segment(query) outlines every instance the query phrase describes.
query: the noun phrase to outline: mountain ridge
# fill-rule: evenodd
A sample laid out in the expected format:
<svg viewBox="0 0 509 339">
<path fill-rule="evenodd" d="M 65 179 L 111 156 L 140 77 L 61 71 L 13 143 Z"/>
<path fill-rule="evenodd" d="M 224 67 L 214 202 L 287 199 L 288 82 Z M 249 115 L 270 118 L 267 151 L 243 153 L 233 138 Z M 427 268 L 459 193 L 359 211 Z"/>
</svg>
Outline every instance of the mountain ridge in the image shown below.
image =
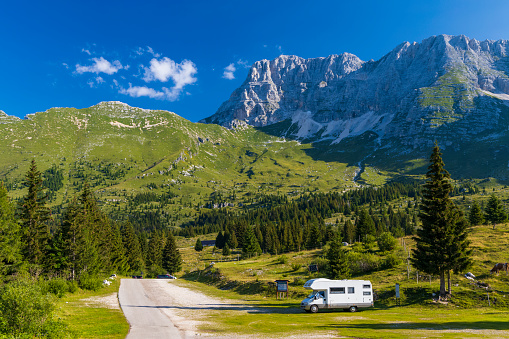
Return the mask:
<svg viewBox="0 0 509 339">
<path fill-rule="evenodd" d="M 387 131 L 391 137 L 400 134 L 402 130 L 410 133 L 404 142 L 408 143 L 418 134 L 433 132 L 434 128 L 457 121 L 473 112 L 477 107 L 474 102 L 478 97 L 482 102 L 485 98 L 506 101 L 509 97 L 509 60 L 507 56 L 508 40 L 487 40 L 480 42 L 462 35 L 458 36 L 440 35 L 425 39 L 420 43 L 403 42 L 377 61 L 363 61 L 352 54 L 346 53 L 319 58 L 305 59 L 295 56 L 281 56 L 271 61 L 263 60 L 254 63 L 244 83 L 232 93 L 231 98 L 223 103 L 215 114 L 200 121 L 219 124 L 228 127 L 233 120 L 240 120 L 257 127 L 262 127 L 289 119 L 300 122 L 299 133 L 292 135 L 299 140 L 317 138 L 322 140 L 346 134 L 352 135 L 359 126 L 355 124 L 355 119 L 368 114 L 362 121 L 367 128 L 360 128 L 361 132 L 372 131 L 381 135 L 382 140 Z M 403 120 L 418 122 L 412 126 L 391 123 L 399 114 Z M 498 117 L 492 114 L 485 122 L 492 127 Z M 309 124 L 333 124 L 315 129 L 309 129 Z M 315 135 L 326 126 L 326 134 Z M 304 120 L 298 119 L 304 112 L 308 117 Z M 380 123 L 389 129 L 379 129 Z M 498 103 L 491 102 L 485 103 L 492 106 Z M 462 137 L 469 139 L 467 134 L 463 133 Z M 353 128 L 346 127 L 352 122 Z"/>
</svg>

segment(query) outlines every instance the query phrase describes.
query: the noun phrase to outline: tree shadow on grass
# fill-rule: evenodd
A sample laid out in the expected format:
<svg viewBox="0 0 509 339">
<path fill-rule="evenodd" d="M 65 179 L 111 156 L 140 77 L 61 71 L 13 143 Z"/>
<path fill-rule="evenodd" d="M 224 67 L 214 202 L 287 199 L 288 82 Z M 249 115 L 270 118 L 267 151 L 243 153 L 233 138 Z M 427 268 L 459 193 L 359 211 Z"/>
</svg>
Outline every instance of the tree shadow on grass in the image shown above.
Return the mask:
<svg viewBox="0 0 509 339">
<path fill-rule="evenodd" d="M 250 305 L 242 304 L 203 304 L 192 306 L 170 305 L 157 306 L 155 305 L 125 305 L 124 307 L 165 309 L 188 310 L 199 310 L 204 311 L 208 310 L 229 311 L 245 311 L 248 313 L 257 313 L 261 314 L 265 313 L 282 314 L 291 314 L 306 313 L 292 303 L 280 303 L 276 304 L 248 304 Z"/>
<path fill-rule="evenodd" d="M 509 322 L 505 321 L 486 321 L 460 322 L 455 321 L 451 322 L 438 323 L 426 322 L 391 322 L 381 323 L 343 324 L 329 325 L 321 327 L 328 330 L 335 329 L 337 330 L 342 329 L 360 329 L 383 330 L 403 329 L 412 330 L 509 330 Z"/>
</svg>

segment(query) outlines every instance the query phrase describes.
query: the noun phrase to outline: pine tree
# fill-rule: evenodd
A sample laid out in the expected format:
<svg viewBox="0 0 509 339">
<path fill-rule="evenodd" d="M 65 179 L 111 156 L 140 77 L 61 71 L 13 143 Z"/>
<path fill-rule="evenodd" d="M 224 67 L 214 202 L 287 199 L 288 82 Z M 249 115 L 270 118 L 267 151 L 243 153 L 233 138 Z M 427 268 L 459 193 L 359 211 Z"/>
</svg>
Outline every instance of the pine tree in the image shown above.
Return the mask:
<svg viewBox="0 0 509 339">
<path fill-rule="evenodd" d="M 224 256 L 228 256 L 232 253 L 231 252 L 227 244 L 225 244 L 222 250 L 222 255 Z"/>
<path fill-rule="evenodd" d="M 440 276 L 440 296 L 446 296 L 445 277 L 451 269 L 456 271 L 467 268 L 470 262 L 470 253 L 468 249 L 469 244 L 464 221 L 461 214 L 450 199 L 449 194 L 452 190 L 452 186 L 449 181 L 450 175 L 445 169 L 440 150 L 437 144 L 435 144 L 426 176 L 427 180 L 422 189 L 422 201 L 419 216 L 422 222 L 422 228 L 417 231 L 416 242 L 416 248 L 412 250 L 413 254 L 411 260 L 413 265 L 420 271 L 429 274 Z"/>
<path fill-rule="evenodd" d="M 195 244 L 195 248 L 194 246 L 195 251 L 199 252 L 203 250 L 203 245 L 200 239 L 198 238 Z"/>
<path fill-rule="evenodd" d="M 357 232 L 356 237 L 358 239 L 360 238 L 363 242 L 366 238 L 366 236 L 370 235 L 374 237 L 376 234 L 376 230 L 374 222 L 367 210 L 363 209 L 361 209 L 357 222 L 356 229 Z"/>
<path fill-rule="evenodd" d="M 315 249 L 320 247 L 322 239 L 322 236 L 320 231 L 317 225 L 316 224 L 312 226 L 311 227 L 308 234 L 307 244 L 307 248 L 310 249 Z"/>
<path fill-rule="evenodd" d="M 495 229 L 496 224 L 505 222 L 507 219 L 507 215 L 505 211 L 503 206 L 498 198 L 493 194 L 489 198 L 486 208 L 486 212 L 485 219 L 493 224 L 493 229 Z"/>
<path fill-rule="evenodd" d="M 118 273 L 125 274 L 130 271 L 130 267 L 128 261 L 125 246 L 124 248 L 123 241 L 120 226 L 116 223 L 112 223 L 110 230 L 110 235 L 108 238 L 111 243 L 111 254 L 112 268 Z"/>
<path fill-rule="evenodd" d="M 131 224 L 128 222 L 123 225 L 122 230 L 122 236 L 124 247 L 126 251 L 127 257 L 127 261 L 129 265 L 131 272 L 135 273 L 143 270 L 144 263 L 143 262 L 142 253 L 138 237 L 137 237 Z"/>
<path fill-rule="evenodd" d="M 50 218 L 50 210 L 44 205 L 47 197 L 43 192 L 41 173 L 37 169 L 35 160 L 32 160 L 30 167 L 26 175 L 26 179 L 25 184 L 28 188 L 28 192 L 19 204 L 19 215 L 21 231 L 22 251 L 24 258 L 29 264 L 33 264 L 41 267 L 44 262 L 44 258 L 50 237 L 48 227 L 46 223 Z"/>
<path fill-rule="evenodd" d="M 114 244 L 112 241 L 112 224 L 108 218 L 102 213 L 97 205 L 96 200 L 87 183 L 84 183 L 81 194 L 74 198 L 69 204 L 65 213 L 63 222 L 55 238 L 52 243 L 52 256 L 51 265 L 67 271 L 70 279 L 74 280 L 78 279 L 82 274 L 86 272 L 88 277 L 96 275 L 101 271 L 108 271 L 114 269 L 113 258 Z M 62 251 L 62 258 L 57 254 Z"/>
<path fill-rule="evenodd" d="M 172 233 L 170 232 L 166 240 L 166 244 L 163 251 L 163 258 L 162 265 L 164 269 L 168 271 L 168 273 L 173 274 L 180 271 L 182 267 L 182 262 L 181 255 L 176 245 L 176 241 Z"/>
<path fill-rule="evenodd" d="M 343 235 L 344 233 L 344 241 L 350 243 L 352 243 L 355 237 L 355 227 L 352 222 L 348 219 L 345 221 Z"/>
<path fill-rule="evenodd" d="M 148 269 L 152 274 L 156 275 L 162 271 L 162 260 L 163 256 L 164 242 L 162 236 L 159 231 L 152 232 L 152 233 L 152 234 L 148 243 L 147 258 L 146 264 Z"/>
<path fill-rule="evenodd" d="M 3 182 L 0 182 L 0 279 L 7 274 L 13 273 L 15 266 L 20 263 L 21 260 L 19 230 L 19 225 L 15 217 L 14 208 L 7 194 L 7 189 L 4 187 Z"/>
<path fill-rule="evenodd" d="M 329 268 L 328 275 L 330 279 L 346 279 L 350 276 L 350 272 L 349 265 L 346 252 L 342 244 L 341 237 L 337 233 L 328 244 L 328 248 L 325 256 L 329 264 Z"/>
<path fill-rule="evenodd" d="M 244 233 L 243 245 L 242 252 L 243 257 L 250 257 L 253 255 L 257 255 L 261 253 L 261 249 L 252 227 L 247 227 Z"/>
<path fill-rule="evenodd" d="M 238 247 L 238 241 L 235 232 L 232 231 L 229 235 L 228 241 L 227 243 L 230 248 L 230 249 L 234 249 Z M 226 240 L 226 237 L 225 238 Z"/>
<path fill-rule="evenodd" d="M 483 224 L 484 220 L 484 216 L 481 209 L 480 205 L 475 201 L 474 201 L 471 209 L 469 215 L 469 221 L 472 226 L 479 225 Z"/>
<path fill-rule="evenodd" d="M 222 231 L 219 231 L 219 232 L 216 238 L 216 242 L 215 244 L 217 248 L 221 249 L 223 248 L 225 244 L 224 237 Z"/>
</svg>

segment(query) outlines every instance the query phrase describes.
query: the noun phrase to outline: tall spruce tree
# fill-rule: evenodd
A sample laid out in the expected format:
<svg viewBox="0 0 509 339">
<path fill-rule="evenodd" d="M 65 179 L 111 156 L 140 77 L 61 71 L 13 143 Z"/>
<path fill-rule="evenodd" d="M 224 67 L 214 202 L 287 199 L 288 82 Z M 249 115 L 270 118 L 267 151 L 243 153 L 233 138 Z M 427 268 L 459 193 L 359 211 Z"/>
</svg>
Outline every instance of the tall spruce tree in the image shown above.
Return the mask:
<svg viewBox="0 0 509 339">
<path fill-rule="evenodd" d="M 19 225 L 15 217 L 14 208 L 7 194 L 7 189 L 4 187 L 3 182 L 0 182 L 0 280 L 7 274 L 13 273 L 17 264 L 21 261 L 19 230 Z"/>
<path fill-rule="evenodd" d="M 170 232 L 167 237 L 165 246 L 163 252 L 163 257 L 162 264 L 164 269 L 168 271 L 169 274 L 174 274 L 182 269 L 182 262 L 181 255 L 177 247 L 175 238 L 171 232 Z"/>
<path fill-rule="evenodd" d="M 139 239 L 136 235 L 133 227 L 130 222 L 126 222 L 122 228 L 122 236 L 124 247 L 126 251 L 126 255 L 129 266 L 132 273 L 136 273 L 142 271 L 144 266 L 143 258 L 143 254 L 139 243 Z"/>
<path fill-rule="evenodd" d="M 200 239 L 198 238 L 195 244 L 195 248 L 194 246 L 195 251 L 199 252 L 203 250 L 203 245 Z"/>
<path fill-rule="evenodd" d="M 54 241 L 53 248 L 58 248 L 59 240 L 63 242 L 62 247 L 66 263 L 61 266 L 67 266 L 70 280 L 78 280 L 83 273 L 87 272 L 87 275 L 94 275 L 98 269 L 101 261 L 99 257 L 98 248 L 91 221 L 88 217 L 89 215 L 85 210 L 79 199 L 75 198 L 67 208 L 61 228 Z"/>
<path fill-rule="evenodd" d="M 325 256 L 328 262 L 329 266 L 328 276 L 332 279 L 345 279 L 349 277 L 350 273 L 349 264 L 347 258 L 347 254 L 342 244 L 341 238 L 339 234 L 335 234 L 332 239 L 328 243 L 328 248 Z"/>
<path fill-rule="evenodd" d="M 242 252 L 242 256 L 245 257 L 250 257 L 254 255 L 257 255 L 261 253 L 261 249 L 252 227 L 247 227 L 244 233 L 243 245 Z"/>
<path fill-rule="evenodd" d="M 164 244 L 164 239 L 159 231 L 153 231 L 148 244 L 147 262 L 146 262 L 148 271 L 152 274 L 155 275 L 162 273 L 162 263 Z"/>
<path fill-rule="evenodd" d="M 49 229 L 46 222 L 50 219 L 50 210 L 45 205 L 47 197 L 43 191 L 41 172 L 38 171 L 35 160 L 32 160 L 28 171 L 25 177 L 25 185 L 28 189 L 27 195 L 25 195 L 19 204 L 19 215 L 21 231 L 22 251 L 25 260 L 30 264 L 40 266 L 44 265 L 45 255 L 50 237 Z"/>
<path fill-rule="evenodd" d="M 216 239 L 215 246 L 220 249 L 222 249 L 223 248 L 225 244 L 224 237 L 222 231 L 219 231 L 218 236 L 217 234 Z"/>
<path fill-rule="evenodd" d="M 439 146 L 435 143 L 426 176 L 427 180 L 422 189 L 422 201 L 420 208 L 419 216 L 422 222 L 422 227 L 417 231 L 416 242 L 416 248 L 412 250 L 413 254 L 411 259 L 412 263 L 419 271 L 429 274 L 440 276 L 440 293 L 442 297 L 446 295 L 445 276 L 451 270 L 459 271 L 469 266 L 470 260 L 469 242 L 467 238 L 466 224 L 462 215 L 452 202 L 449 195 L 453 188 L 449 181 L 450 177 L 449 173 L 445 170 Z"/>
<path fill-rule="evenodd" d="M 345 222 L 343 231 L 344 237 L 344 241 L 350 243 L 351 243 L 354 241 L 355 237 L 355 227 L 353 223 L 348 219 Z"/>
<path fill-rule="evenodd" d="M 362 241 L 366 240 L 368 235 L 372 236 L 376 236 L 376 230 L 374 222 L 367 210 L 363 208 L 360 212 L 359 216 L 357 220 L 356 230 L 357 234 L 356 235 L 356 239 L 360 239 Z"/>
<path fill-rule="evenodd" d="M 504 223 L 507 219 L 507 215 L 502 204 L 498 198 L 493 194 L 489 198 L 486 208 L 486 212 L 485 219 L 493 224 L 493 229 L 495 229 L 497 223 Z"/>
<path fill-rule="evenodd" d="M 477 201 L 474 201 L 469 214 L 469 221 L 472 226 L 479 225 L 483 224 L 484 220 L 484 216 L 481 208 Z"/>
<path fill-rule="evenodd" d="M 109 219 L 102 213 L 97 205 L 96 200 L 88 184 L 85 182 L 81 193 L 70 202 L 65 213 L 63 222 L 52 243 L 52 265 L 55 267 L 60 266 L 63 271 L 67 266 L 68 276 L 73 280 L 79 279 L 82 274 L 86 272 L 87 276 L 92 276 L 96 275 L 101 271 L 115 270 L 116 268 L 113 262 L 114 242 L 113 226 Z M 61 250 L 63 257 L 57 256 Z"/>
</svg>

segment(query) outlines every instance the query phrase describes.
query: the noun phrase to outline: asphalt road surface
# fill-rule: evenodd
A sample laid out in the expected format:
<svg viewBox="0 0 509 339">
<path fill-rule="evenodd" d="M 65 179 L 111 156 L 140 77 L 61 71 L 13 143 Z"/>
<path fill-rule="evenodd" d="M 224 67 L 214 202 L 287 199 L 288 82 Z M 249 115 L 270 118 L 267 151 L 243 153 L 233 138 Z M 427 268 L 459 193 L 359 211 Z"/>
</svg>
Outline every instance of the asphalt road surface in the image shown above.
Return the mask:
<svg viewBox="0 0 509 339">
<path fill-rule="evenodd" d="M 174 325 L 170 319 L 164 311 L 165 306 L 157 305 L 157 299 L 150 292 L 150 284 L 166 284 L 169 282 L 165 280 L 153 281 L 155 280 L 129 279 L 122 279 L 118 295 L 120 305 L 130 325 L 130 331 L 126 338 L 131 339 L 167 338 L 184 339 L 188 337 Z"/>
</svg>

